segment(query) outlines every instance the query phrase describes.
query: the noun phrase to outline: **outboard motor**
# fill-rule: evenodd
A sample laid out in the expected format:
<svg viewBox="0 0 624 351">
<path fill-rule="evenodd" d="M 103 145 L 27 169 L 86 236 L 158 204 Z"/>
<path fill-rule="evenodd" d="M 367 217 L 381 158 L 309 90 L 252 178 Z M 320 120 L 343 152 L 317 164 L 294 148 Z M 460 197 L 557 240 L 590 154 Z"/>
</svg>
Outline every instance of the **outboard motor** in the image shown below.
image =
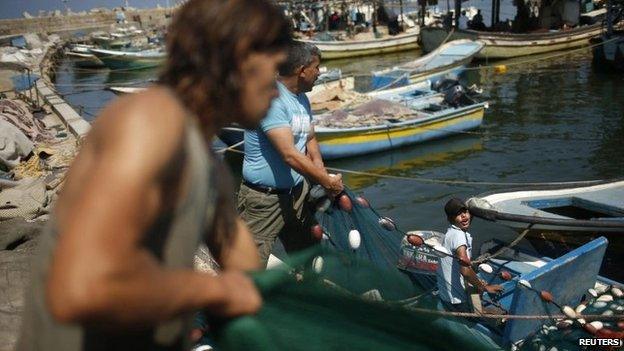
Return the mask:
<svg viewBox="0 0 624 351">
<path fill-rule="evenodd" d="M 454 86 L 459 84 L 458 80 L 454 79 L 450 79 L 446 78 L 448 79 L 441 79 L 432 84 L 432 89 L 438 92 L 443 92 L 448 89 Z"/>
<path fill-rule="evenodd" d="M 446 103 L 453 107 L 458 107 L 462 105 L 463 99 L 462 99 L 465 94 L 465 90 L 461 85 L 457 84 L 443 91 L 444 95 L 445 95 L 444 100 Z"/>
</svg>

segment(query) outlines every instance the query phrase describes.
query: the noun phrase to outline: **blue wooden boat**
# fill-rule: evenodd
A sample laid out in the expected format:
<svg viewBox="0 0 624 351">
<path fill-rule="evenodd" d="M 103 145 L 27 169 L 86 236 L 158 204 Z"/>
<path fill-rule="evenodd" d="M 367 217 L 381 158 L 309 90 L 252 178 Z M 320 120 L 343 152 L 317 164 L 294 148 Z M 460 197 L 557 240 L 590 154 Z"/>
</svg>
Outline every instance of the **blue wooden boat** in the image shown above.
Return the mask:
<svg viewBox="0 0 624 351">
<path fill-rule="evenodd" d="M 533 230 L 540 230 L 570 232 L 624 232 L 624 181 L 621 180 L 597 184 L 572 187 L 568 186 L 558 186 L 547 189 L 528 189 L 482 194 L 468 200 L 467 204 L 473 214 L 488 220 L 499 222 L 512 228 L 523 229 L 531 225 Z"/>
<path fill-rule="evenodd" d="M 576 311 L 582 301 L 591 299 L 589 288 L 598 293 L 609 294 L 609 289 L 614 286 L 621 288 L 622 284 L 598 275 L 599 271 L 608 242 L 606 238 L 600 237 L 556 259 L 536 256 L 519 249 L 507 250 L 501 255 L 489 260 L 488 264 L 491 270 L 478 272 L 479 277 L 490 284 L 500 284 L 505 289 L 501 295 L 494 297 L 485 294 L 481 296 L 484 308 L 495 306 L 513 316 L 554 315 L 563 315 L 562 309 L 553 304 L 545 303 L 540 296 L 540 291 L 549 291 L 560 307 L 569 306 Z M 466 328 L 488 338 L 498 345 L 507 349 L 516 347 L 527 338 L 541 329 L 544 324 L 554 324 L 552 320 L 536 319 L 519 319 L 509 318 L 503 325 L 495 325 L 491 323 L 473 322 L 466 323 Z M 414 247 L 404 241 L 402 247 L 402 256 L 399 262 L 399 268 L 415 276 L 420 283 L 435 284 L 436 254 L 426 246 Z M 494 240 L 482 244 L 481 251 L 493 253 L 505 244 Z M 443 238 L 444 234 L 424 231 L 418 233 L 428 238 L 430 245 Z M 601 313 L 611 307 L 590 303 L 589 307 Z M 509 273 L 511 278 L 507 280 L 500 278 L 503 271 Z M 569 323 L 583 323 L 587 322 L 571 318 Z M 529 288 L 525 287 L 524 282 L 528 283 Z M 615 313 L 622 314 L 622 310 Z M 552 330 L 557 329 L 551 325 Z"/>
<path fill-rule="evenodd" d="M 463 39 L 447 42 L 426 55 L 404 64 L 383 70 L 371 72 L 373 76 L 372 83 L 373 89 L 383 89 L 392 86 L 396 86 L 397 82 L 403 81 L 411 83 L 417 83 L 428 79 L 434 81 L 442 77 L 450 75 L 458 76 L 473 59 L 484 47 L 484 42 Z"/>
</svg>

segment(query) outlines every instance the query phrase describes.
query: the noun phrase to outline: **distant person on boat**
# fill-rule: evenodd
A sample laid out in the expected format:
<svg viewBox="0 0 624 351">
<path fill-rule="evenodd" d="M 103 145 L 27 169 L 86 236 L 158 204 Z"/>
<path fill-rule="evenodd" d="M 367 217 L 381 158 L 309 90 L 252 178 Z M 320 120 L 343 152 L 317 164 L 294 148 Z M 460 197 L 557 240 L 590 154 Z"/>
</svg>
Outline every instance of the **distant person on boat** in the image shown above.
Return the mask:
<svg viewBox="0 0 624 351">
<path fill-rule="evenodd" d="M 340 25 L 340 17 L 338 13 L 339 12 L 334 11 L 332 15 L 330 16 L 329 21 L 329 30 L 338 30 Z"/>
<path fill-rule="evenodd" d="M 126 22 L 125 9 L 118 9 L 115 14 L 116 22 L 118 24 L 125 24 Z"/>
<path fill-rule="evenodd" d="M 443 21 L 443 25 L 445 29 L 451 29 L 453 25 L 453 13 L 451 12 L 447 12 L 444 16 Z"/>
<path fill-rule="evenodd" d="M 292 40 L 291 26 L 279 9 L 267 0 L 189 0 L 177 10 L 168 32 L 168 57 L 159 83 L 142 92 L 117 99 L 100 113 L 68 173 L 47 229 L 41 234 L 38 253 L 33 262 L 32 285 L 27 291 L 25 313 L 17 350 L 190 350 L 189 331 L 195 311 L 202 310 L 216 318 L 229 318 L 257 312 L 261 305 L 261 298 L 252 281 L 243 271 L 260 268 L 253 240 L 246 226 L 237 216 L 232 197 L 233 191 L 228 170 L 212 153 L 209 146 L 216 132 L 223 126 L 235 122 L 250 129 L 257 125 L 278 93 L 275 84 L 276 69 L 285 57 L 284 49 Z M 223 271 L 218 276 L 193 270 L 194 255 L 200 242 L 205 242 Z"/>
<path fill-rule="evenodd" d="M 476 15 L 474 15 L 471 21 L 469 26 L 470 28 L 471 29 L 479 31 L 483 31 L 487 29 L 487 28 L 483 21 L 483 17 L 481 13 L 481 10 L 479 8 Z"/>
<path fill-rule="evenodd" d="M 467 291 L 466 280 L 479 292 L 497 293 L 503 290 L 500 285 L 489 285 L 479 279 L 475 272 L 470 266 L 464 264 L 471 260 L 473 238 L 468 231 L 472 218 L 467 206 L 462 200 L 453 197 L 445 205 L 444 210 L 450 225 L 446 232 L 443 246 L 458 258 L 447 256 L 440 258 L 437 273 L 438 288 L 441 301 L 446 310 L 457 312 L 473 312 Z M 457 258 L 461 259 L 464 263 L 460 262 Z"/>
<path fill-rule="evenodd" d="M 294 42 L 288 50 L 288 56 L 284 64 L 280 67 L 278 81 L 279 97 L 274 100 L 268 113 L 259 128 L 245 131 L 245 154 L 243 163 L 242 182 L 238 197 L 238 209 L 254 236 L 262 264 L 266 265 L 278 237 L 288 253 L 306 248 L 314 244 L 309 230 L 315 223 L 312 212 L 308 207 L 307 198 L 310 186 L 308 180 L 323 186 L 329 194 L 335 195 L 343 191 L 342 176 L 329 176 L 325 168 L 314 132 L 310 103 L 305 93 L 311 90 L 318 76 L 321 54 L 318 48 L 308 43 Z"/>
<path fill-rule="evenodd" d="M 468 29 L 468 24 L 469 20 L 467 16 L 465 11 L 461 11 L 460 17 L 458 19 L 458 29 L 459 29 L 463 30 Z"/>
</svg>

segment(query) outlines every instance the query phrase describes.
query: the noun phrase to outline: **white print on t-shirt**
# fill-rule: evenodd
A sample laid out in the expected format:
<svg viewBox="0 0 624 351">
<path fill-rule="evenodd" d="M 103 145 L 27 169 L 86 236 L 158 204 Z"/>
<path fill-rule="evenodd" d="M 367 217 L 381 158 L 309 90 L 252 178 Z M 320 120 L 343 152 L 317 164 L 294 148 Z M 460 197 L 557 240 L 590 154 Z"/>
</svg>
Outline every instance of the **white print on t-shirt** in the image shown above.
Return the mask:
<svg viewBox="0 0 624 351">
<path fill-rule="evenodd" d="M 299 109 L 298 113 L 294 113 L 292 117 L 291 126 L 292 132 L 294 137 L 297 138 L 307 137 L 310 132 L 310 119 L 307 111 Z"/>
</svg>

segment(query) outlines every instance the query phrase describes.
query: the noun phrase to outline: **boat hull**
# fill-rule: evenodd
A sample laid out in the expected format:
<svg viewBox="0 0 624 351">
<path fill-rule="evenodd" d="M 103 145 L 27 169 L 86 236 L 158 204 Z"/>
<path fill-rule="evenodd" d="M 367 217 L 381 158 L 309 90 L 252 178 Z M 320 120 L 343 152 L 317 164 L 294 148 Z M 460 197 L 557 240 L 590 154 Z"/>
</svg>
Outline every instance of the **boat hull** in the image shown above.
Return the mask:
<svg viewBox="0 0 624 351">
<path fill-rule="evenodd" d="M 301 40 L 299 41 L 310 43 L 318 47 L 321 51 L 323 59 L 335 59 L 355 57 L 412 50 L 418 48 L 418 40 L 419 32 L 411 32 L 413 33 L 402 34 L 385 38 L 363 41 L 323 41 Z"/>
<path fill-rule="evenodd" d="M 602 68 L 606 67 L 620 71 L 624 71 L 624 33 L 618 33 L 619 37 L 615 37 L 608 39 L 604 37 L 596 41 L 603 44 L 593 48 L 593 60 L 596 66 Z"/>
<path fill-rule="evenodd" d="M 367 131 L 351 131 L 347 129 L 343 131 L 325 131 L 321 127 L 315 131 L 323 159 L 334 159 L 372 153 L 401 147 L 447 136 L 463 131 L 474 129 L 481 125 L 484 114 L 484 104 L 476 105 L 451 111 L 446 114 L 432 120 L 422 121 L 416 121 L 412 124 L 403 124 L 399 126 Z"/>
<path fill-rule="evenodd" d="M 486 32 L 482 32 L 470 30 L 458 30 L 453 32 L 448 40 L 464 39 L 479 40 L 485 43 L 485 47 L 476 55 L 476 59 L 504 59 L 570 49 L 589 45 L 589 40 L 600 35 L 602 31 L 600 25 L 591 25 L 564 32 L 532 34 L 521 34 Z M 425 52 L 433 51 L 448 37 L 449 33 L 446 29 L 438 27 L 421 28 L 421 35 L 422 47 Z"/>
<path fill-rule="evenodd" d="M 116 52 L 104 50 L 92 50 L 93 54 L 102 61 L 104 65 L 111 69 L 120 70 L 128 69 L 129 70 L 152 68 L 161 66 L 164 62 L 166 57 L 165 55 L 155 55 L 151 56 L 143 55 L 137 55 L 136 53 L 128 52 Z"/>
<path fill-rule="evenodd" d="M 68 52 L 66 55 L 71 58 L 73 62 L 77 67 L 84 68 L 100 68 L 105 66 L 103 62 L 93 54 L 86 54 L 80 53 Z"/>
</svg>

